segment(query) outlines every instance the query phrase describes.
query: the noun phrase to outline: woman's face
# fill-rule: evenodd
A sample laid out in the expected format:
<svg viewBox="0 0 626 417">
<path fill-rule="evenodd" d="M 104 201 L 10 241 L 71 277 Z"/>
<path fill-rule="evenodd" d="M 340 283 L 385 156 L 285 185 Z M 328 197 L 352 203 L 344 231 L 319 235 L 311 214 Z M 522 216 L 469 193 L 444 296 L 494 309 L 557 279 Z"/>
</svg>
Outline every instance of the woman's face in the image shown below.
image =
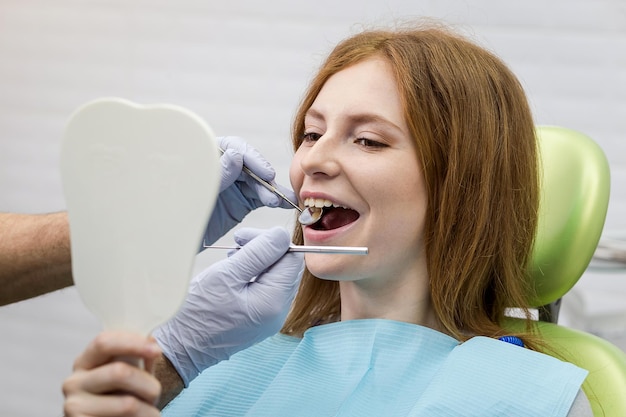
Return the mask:
<svg viewBox="0 0 626 417">
<path fill-rule="evenodd" d="M 417 274 L 424 274 L 426 269 L 422 238 L 427 198 L 422 172 L 416 156 L 414 142 L 404 119 L 402 103 L 393 74 L 388 63 L 381 58 L 370 58 L 336 73 L 325 84 L 306 115 L 304 141 L 296 153 L 290 169 L 291 185 L 307 207 L 321 202 L 332 206 L 324 209 L 325 216 L 315 225 L 303 227 L 304 242 L 308 245 L 367 246 L 370 254 L 364 256 L 346 255 L 306 254 L 306 263 L 309 270 L 320 278 L 345 281 L 368 280 L 372 282 L 387 282 L 391 279 L 414 279 Z"/>
</svg>

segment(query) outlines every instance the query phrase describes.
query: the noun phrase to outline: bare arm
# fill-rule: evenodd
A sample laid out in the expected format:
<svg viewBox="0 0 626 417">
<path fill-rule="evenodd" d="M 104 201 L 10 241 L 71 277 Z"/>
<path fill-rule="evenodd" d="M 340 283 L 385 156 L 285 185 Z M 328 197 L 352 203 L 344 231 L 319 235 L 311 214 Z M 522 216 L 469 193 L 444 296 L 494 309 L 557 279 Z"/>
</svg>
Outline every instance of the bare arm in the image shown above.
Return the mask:
<svg viewBox="0 0 626 417">
<path fill-rule="evenodd" d="M 69 225 L 66 212 L 59 213 L 36 215 L 0 213 L 0 288 L 0 306 L 37 296 L 72 285 Z M 158 406 L 162 408 L 181 392 L 184 387 L 184 383 L 171 363 L 165 356 L 161 355 L 154 363 L 154 373 L 164 388 Z"/>
<path fill-rule="evenodd" d="M 37 296 L 72 285 L 69 227 L 66 213 L 59 213 L 33 215 L 27 214 L 0 213 L 0 285 L 2 289 L 0 293 L 0 305 L 12 303 Z"/>
<path fill-rule="evenodd" d="M 160 410 L 162 409 L 181 392 L 184 387 L 183 381 L 169 360 L 162 354 L 155 362 L 154 367 L 154 376 L 158 379 L 161 384 L 162 390 L 157 406 Z"/>
</svg>

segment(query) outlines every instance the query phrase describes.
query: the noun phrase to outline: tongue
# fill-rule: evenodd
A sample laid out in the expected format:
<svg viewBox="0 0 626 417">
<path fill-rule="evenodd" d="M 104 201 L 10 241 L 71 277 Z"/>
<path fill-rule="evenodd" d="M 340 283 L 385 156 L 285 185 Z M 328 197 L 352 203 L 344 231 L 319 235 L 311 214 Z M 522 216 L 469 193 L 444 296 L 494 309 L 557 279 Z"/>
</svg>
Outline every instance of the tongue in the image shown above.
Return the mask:
<svg viewBox="0 0 626 417">
<path fill-rule="evenodd" d="M 350 209 L 338 208 L 324 208 L 322 218 L 313 226 L 317 230 L 329 230 L 339 228 L 355 221 L 359 216 L 358 212 Z"/>
</svg>

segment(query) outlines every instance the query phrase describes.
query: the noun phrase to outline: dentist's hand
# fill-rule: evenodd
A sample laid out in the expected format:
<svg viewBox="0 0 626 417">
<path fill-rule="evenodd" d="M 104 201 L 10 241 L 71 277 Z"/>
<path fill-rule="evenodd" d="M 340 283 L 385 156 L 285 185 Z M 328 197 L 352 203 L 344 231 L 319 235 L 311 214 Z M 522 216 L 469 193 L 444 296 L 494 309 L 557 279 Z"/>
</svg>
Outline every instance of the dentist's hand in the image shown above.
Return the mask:
<svg viewBox="0 0 626 417">
<path fill-rule="evenodd" d="M 269 182 L 273 181 L 276 173 L 269 163 L 256 149 L 249 145 L 241 138 L 229 136 L 218 138 L 219 146 L 225 151 L 220 160 L 222 168 L 221 172 L 220 193 L 205 233 L 204 243 L 208 245 L 212 244 L 245 218 L 247 214 L 253 210 L 262 206 L 292 208 L 289 204 L 254 180 L 242 170 L 244 164 L 253 172 L 261 178 Z M 291 189 L 275 184 L 277 188 L 293 201 L 297 201 L 296 196 Z"/>
<path fill-rule="evenodd" d="M 235 232 L 235 241 L 243 247 L 228 258 L 209 267 L 193 281 L 185 303 L 174 318 L 156 330 L 154 334 L 164 353 L 182 378 L 185 386 L 202 371 L 237 352 L 278 332 L 283 324 L 298 287 L 304 266 L 302 253 L 286 252 L 290 244 L 290 236 L 284 228 L 277 227 L 264 231 L 248 228 Z"/>
</svg>

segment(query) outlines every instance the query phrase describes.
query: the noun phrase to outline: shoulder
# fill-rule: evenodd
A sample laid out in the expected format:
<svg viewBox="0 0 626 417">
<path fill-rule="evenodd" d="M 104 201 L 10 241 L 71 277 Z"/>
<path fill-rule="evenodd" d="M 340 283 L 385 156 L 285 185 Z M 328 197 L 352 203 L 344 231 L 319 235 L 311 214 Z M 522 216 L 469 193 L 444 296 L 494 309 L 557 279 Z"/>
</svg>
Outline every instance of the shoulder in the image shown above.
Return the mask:
<svg viewBox="0 0 626 417">
<path fill-rule="evenodd" d="M 490 378 L 506 379 L 512 381 L 528 381 L 538 378 L 547 381 L 570 381 L 578 389 L 588 372 L 572 364 L 542 353 L 524 348 L 513 344 L 486 337 L 474 337 L 456 347 L 450 355 L 450 361 L 463 368 L 467 367 L 473 372 L 490 374 Z"/>
<path fill-rule="evenodd" d="M 547 355 L 494 339 L 483 337 L 475 337 L 454 348 L 440 369 L 429 389 L 434 394 L 430 400 L 433 405 L 450 404 L 453 408 L 457 403 L 459 408 L 446 411 L 463 415 L 481 415 L 479 410 L 490 410 L 490 415 L 535 415 L 566 416 L 578 392 L 587 372 L 569 363 L 563 362 Z M 470 411 L 471 406 L 476 406 L 476 412 Z M 453 401 L 450 396 L 456 397 Z"/>
</svg>

